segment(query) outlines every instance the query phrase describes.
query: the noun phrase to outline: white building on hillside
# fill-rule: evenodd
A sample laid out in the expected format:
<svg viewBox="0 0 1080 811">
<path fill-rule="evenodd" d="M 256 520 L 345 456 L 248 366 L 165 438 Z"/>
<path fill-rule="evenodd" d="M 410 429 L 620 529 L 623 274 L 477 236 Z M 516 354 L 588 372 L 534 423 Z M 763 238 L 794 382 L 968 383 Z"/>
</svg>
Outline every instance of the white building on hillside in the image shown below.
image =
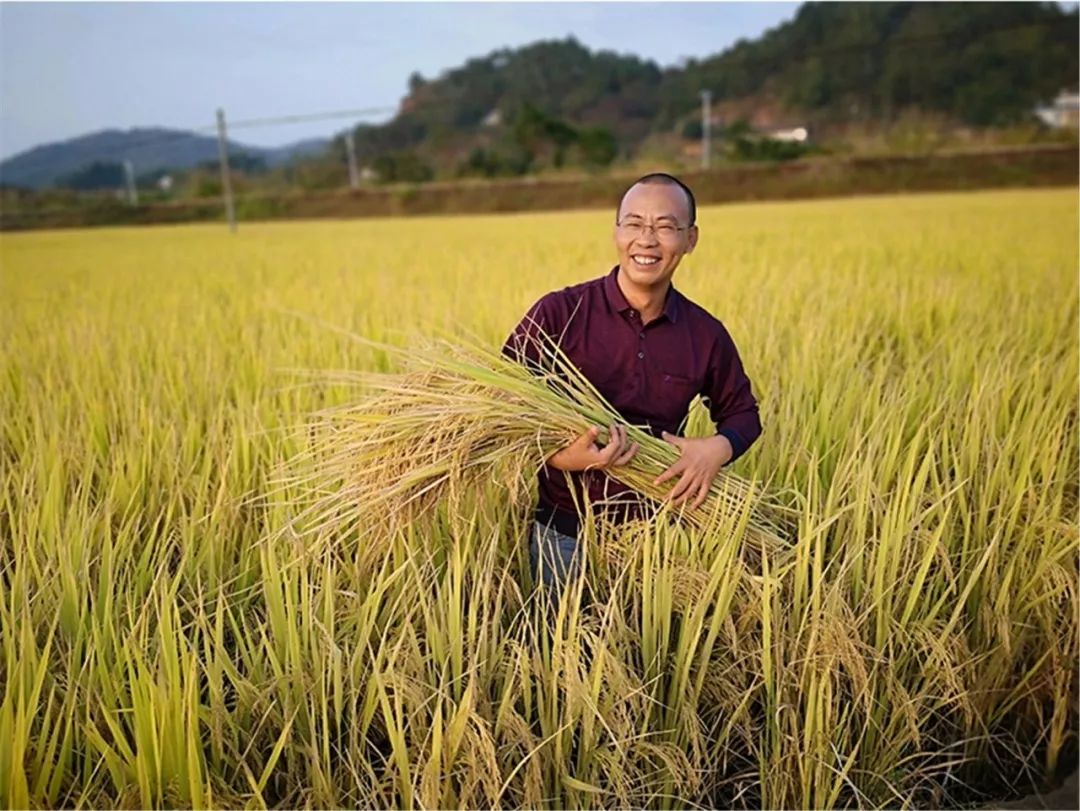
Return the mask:
<svg viewBox="0 0 1080 811">
<path fill-rule="evenodd" d="M 1077 129 L 1080 122 L 1080 94 L 1069 91 L 1061 91 L 1051 105 L 1037 107 L 1034 111 L 1035 115 L 1048 126 L 1055 128 L 1068 128 Z"/>
</svg>

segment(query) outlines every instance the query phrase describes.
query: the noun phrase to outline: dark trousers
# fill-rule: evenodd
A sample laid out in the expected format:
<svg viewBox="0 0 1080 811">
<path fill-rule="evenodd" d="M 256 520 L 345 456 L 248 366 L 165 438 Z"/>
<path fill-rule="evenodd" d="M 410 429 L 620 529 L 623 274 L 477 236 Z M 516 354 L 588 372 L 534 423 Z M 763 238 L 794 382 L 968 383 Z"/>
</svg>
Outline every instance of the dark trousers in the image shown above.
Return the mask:
<svg viewBox="0 0 1080 811">
<path fill-rule="evenodd" d="M 530 530 L 530 564 L 534 582 L 543 583 L 551 599 L 557 601 L 568 581 L 580 571 L 582 554 L 579 549 L 578 538 L 558 532 L 554 527 L 534 520 Z"/>
</svg>

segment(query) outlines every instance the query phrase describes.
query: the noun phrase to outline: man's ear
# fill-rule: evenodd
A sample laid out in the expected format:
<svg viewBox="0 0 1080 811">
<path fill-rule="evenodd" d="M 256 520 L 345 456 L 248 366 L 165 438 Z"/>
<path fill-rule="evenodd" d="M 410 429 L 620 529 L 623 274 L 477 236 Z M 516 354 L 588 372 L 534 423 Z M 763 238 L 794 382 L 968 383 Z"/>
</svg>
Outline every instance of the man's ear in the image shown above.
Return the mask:
<svg viewBox="0 0 1080 811">
<path fill-rule="evenodd" d="M 693 224 L 688 231 L 688 247 L 685 253 L 690 254 L 696 246 L 699 236 L 699 230 L 697 224 Z"/>
</svg>

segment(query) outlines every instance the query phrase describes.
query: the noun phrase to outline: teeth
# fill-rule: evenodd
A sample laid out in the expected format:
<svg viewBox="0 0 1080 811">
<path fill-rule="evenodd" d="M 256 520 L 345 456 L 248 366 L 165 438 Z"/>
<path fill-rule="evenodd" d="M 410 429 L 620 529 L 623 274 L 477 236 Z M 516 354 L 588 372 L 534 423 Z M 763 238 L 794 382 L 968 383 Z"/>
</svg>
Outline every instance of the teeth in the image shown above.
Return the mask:
<svg viewBox="0 0 1080 811">
<path fill-rule="evenodd" d="M 659 261 L 658 259 L 653 257 L 635 256 L 634 259 L 637 263 L 642 264 L 654 264 Z"/>
</svg>

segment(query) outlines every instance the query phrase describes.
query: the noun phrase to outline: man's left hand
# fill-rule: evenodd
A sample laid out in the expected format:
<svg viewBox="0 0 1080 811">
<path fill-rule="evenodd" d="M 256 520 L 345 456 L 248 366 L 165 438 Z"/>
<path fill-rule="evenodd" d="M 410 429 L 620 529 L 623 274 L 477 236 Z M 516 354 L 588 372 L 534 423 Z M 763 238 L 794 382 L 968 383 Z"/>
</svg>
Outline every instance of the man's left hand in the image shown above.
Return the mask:
<svg viewBox="0 0 1080 811">
<path fill-rule="evenodd" d="M 700 507 L 706 500 L 711 483 L 723 465 L 735 455 L 730 442 L 723 434 L 704 438 L 686 438 L 673 435 L 665 431 L 661 435 L 665 441 L 680 449 L 681 453 L 678 460 L 653 481 L 656 486 L 675 477 L 681 477 L 667 498 L 675 504 L 681 503 L 689 498 L 694 497 L 693 507 Z"/>
</svg>

